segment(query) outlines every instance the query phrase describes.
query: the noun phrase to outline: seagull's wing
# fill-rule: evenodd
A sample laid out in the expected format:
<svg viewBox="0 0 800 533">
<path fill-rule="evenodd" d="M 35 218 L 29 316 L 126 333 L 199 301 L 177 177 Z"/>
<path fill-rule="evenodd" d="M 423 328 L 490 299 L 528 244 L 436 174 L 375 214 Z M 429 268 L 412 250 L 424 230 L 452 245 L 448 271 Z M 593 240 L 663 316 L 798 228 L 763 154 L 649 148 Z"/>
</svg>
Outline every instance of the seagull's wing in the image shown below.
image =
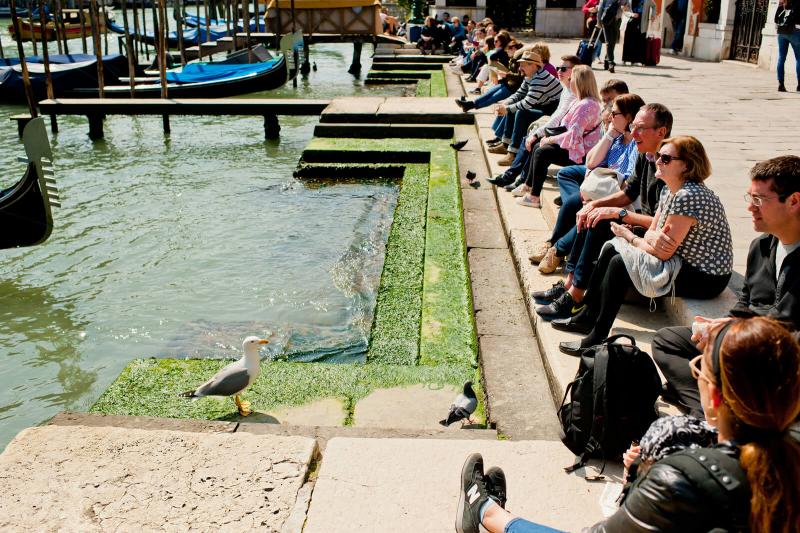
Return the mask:
<svg viewBox="0 0 800 533">
<path fill-rule="evenodd" d="M 195 392 L 195 396 L 199 397 L 212 395 L 217 396 L 230 396 L 238 393 L 245 389 L 249 383 L 250 376 L 244 367 L 231 365 L 222 369 L 207 382 L 199 387 Z"/>
</svg>

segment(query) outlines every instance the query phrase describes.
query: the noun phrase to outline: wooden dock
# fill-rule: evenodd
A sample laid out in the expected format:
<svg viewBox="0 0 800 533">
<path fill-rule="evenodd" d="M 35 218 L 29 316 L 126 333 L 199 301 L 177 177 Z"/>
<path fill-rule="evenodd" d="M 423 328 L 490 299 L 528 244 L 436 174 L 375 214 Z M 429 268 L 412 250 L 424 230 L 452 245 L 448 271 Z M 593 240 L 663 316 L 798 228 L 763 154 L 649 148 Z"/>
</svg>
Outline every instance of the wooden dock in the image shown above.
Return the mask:
<svg viewBox="0 0 800 533">
<path fill-rule="evenodd" d="M 88 117 L 90 130 L 89 134 L 91 139 L 99 139 L 103 137 L 103 118 L 108 115 L 160 115 L 165 118 L 174 115 L 230 115 L 263 116 L 266 138 L 277 138 L 280 130 L 277 116 L 306 115 L 318 116 L 330 105 L 330 100 L 292 99 L 167 99 L 163 100 L 149 99 L 95 99 L 57 99 L 40 101 L 38 106 L 42 114 L 55 116 L 60 115 L 84 115 Z"/>
</svg>

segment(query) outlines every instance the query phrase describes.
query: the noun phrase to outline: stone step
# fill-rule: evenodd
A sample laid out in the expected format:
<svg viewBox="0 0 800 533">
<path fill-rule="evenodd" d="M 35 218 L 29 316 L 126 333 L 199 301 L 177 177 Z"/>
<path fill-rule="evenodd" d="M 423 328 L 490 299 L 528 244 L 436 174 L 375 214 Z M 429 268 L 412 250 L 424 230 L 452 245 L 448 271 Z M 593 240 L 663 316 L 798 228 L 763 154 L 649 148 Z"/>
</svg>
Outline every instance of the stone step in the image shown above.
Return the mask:
<svg viewBox="0 0 800 533">
<path fill-rule="evenodd" d="M 430 71 L 407 72 L 399 71 L 369 71 L 366 81 L 377 78 L 386 79 L 394 78 L 411 79 L 417 80 L 420 79 L 430 79 L 431 75 Z"/>
<path fill-rule="evenodd" d="M 410 439 L 369 439 L 335 438 L 329 441 L 321 462 L 304 529 L 306 533 L 333 533 L 359 531 L 404 532 L 413 531 L 452 532 L 455 521 L 462 465 L 471 452 L 483 454 L 485 469 L 498 465 L 506 473 L 508 492 L 507 509 L 537 522 L 565 531 L 576 531 L 603 518 L 600 501 L 608 483 L 586 481 L 583 469 L 567 475 L 562 468 L 573 464 L 574 456 L 560 442 L 542 441 L 481 441 Z M 608 464 L 605 471 L 607 482 L 620 482 L 620 465 Z"/>
<path fill-rule="evenodd" d="M 406 53 L 399 53 L 395 52 L 394 54 L 376 54 L 373 58 L 373 62 L 386 63 L 413 63 L 439 65 L 449 63 L 453 58 L 452 56 L 436 55 L 414 55 Z"/>
<path fill-rule="evenodd" d="M 336 124 L 322 123 L 315 126 L 314 135 L 318 137 L 357 138 L 416 138 L 439 139 L 451 139 L 455 133 L 452 125 L 429 125 L 423 128 L 416 125 L 402 124 Z"/>
<path fill-rule="evenodd" d="M 364 85 L 410 85 L 415 84 L 419 82 L 420 78 L 412 78 L 390 77 L 370 77 L 364 80 Z"/>
<path fill-rule="evenodd" d="M 463 113 L 451 98 L 443 97 L 418 97 L 413 99 L 413 106 L 409 98 L 397 97 L 342 97 L 333 99 L 321 114 L 320 123 L 360 123 L 423 124 L 474 124 L 474 116 L 469 113 Z"/>
<path fill-rule="evenodd" d="M 404 61 L 404 62 L 395 61 L 391 62 L 382 62 L 374 61 L 371 67 L 374 70 L 435 70 L 437 71 L 442 69 L 442 63 L 421 63 Z"/>
</svg>

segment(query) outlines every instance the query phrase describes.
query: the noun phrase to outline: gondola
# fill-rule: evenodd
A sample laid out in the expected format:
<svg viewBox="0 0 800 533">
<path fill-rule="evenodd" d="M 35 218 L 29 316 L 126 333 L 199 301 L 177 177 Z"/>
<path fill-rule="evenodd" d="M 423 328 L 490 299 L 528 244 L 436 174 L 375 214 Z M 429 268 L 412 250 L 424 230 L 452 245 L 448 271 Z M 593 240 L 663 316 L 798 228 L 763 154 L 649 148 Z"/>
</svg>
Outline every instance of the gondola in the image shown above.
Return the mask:
<svg viewBox="0 0 800 533">
<path fill-rule="evenodd" d="M 206 39 L 206 28 L 193 28 L 185 30 L 182 33 L 184 46 L 190 46 L 197 45 L 204 42 L 214 42 L 227 35 L 225 27 L 212 26 L 208 34 L 210 38 Z M 152 32 L 140 33 L 132 32 L 128 32 L 134 40 L 145 43 L 151 46 L 156 46 L 156 35 Z M 168 49 L 178 49 L 180 45 L 179 35 L 177 31 L 170 31 L 166 40 Z M 113 22 L 109 22 L 108 27 L 112 32 L 124 35 L 125 33 L 124 27 Z"/>
<path fill-rule="evenodd" d="M 52 174 L 52 156 L 43 117 L 39 117 L 30 121 L 26 126 L 23 133 L 23 140 L 27 156 L 27 168 L 22 178 L 14 185 L 0 192 L 0 227 L 4 228 L 0 233 L 0 249 L 4 249 L 41 244 L 51 235 L 53 228 L 52 207 L 60 207 L 58 194 Z"/>
<path fill-rule="evenodd" d="M 285 84 L 288 78 L 287 66 L 284 56 L 281 54 L 276 57 L 265 61 L 253 64 L 190 62 L 184 67 L 166 72 L 169 98 L 222 98 L 275 89 Z M 161 88 L 159 78 L 154 77 L 153 83 L 137 84 L 135 88 L 135 97 L 140 98 L 161 98 Z M 130 87 L 126 85 L 104 87 L 105 98 L 130 98 Z M 96 88 L 71 90 L 69 95 L 75 97 L 96 97 L 98 93 Z"/>
<path fill-rule="evenodd" d="M 97 60 L 93 58 L 85 61 L 69 62 L 62 64 L 51 64 L 50 68 L 55 97 L 63 97 L 80 88 L 98 88 Z M 26 102 L 21 65 L 0 68 L 0 103 L 23 103 Z M 120 77 L 128 75 L 128 62 L 126 57 L 121 55 L 103 56 L 103 63 L 104 79 L 106 84 L 113 85 L 121 83 Z M 43 63 L 31 63 L 27 65 L 35 100 L 38 101 L 47 98 L 46 83 L 46 76 Z"/>
<path fill-rule="evenodd" d="M 206 20 L 204 17 L 200 17 L 186 13 L 183 20 L 185 25 L 190 28 L 197 27 L 206 28 Z M 252 21 L 250 23 L 250 32 L 267 32 L 266 25 L 263 21 L 263 13 L 261 13 L 260 22 Z M 225 19 L 211 19 L 210 24 L 211 28 L 217 27 L 222 28 L 227 28 L 227 23 Z M 236 32 L 245 32 L 243 19 L 238 19 L 235 24 L 235 28 Z M 232 32 L 234 28 L 232 24 Z"/>
<path fill-rule="evenodd" d="M 88 10 L 84 9 L 84 20 L 82 25 L 80 17 L 80 11 L 76 9 L 62 9 L 64 36 L 68 39 L 80 38 L 84 36 L 90 37 L 93 33 L 92 22 Z M 35 10 L 33 23 L 29 20 L 19 20 L 20 34 L 23 41 L 30 41 L 34 36 L 37 41 L 41 41 L 43 32 L 41 23 L 35 17 L 39 17 L 38 10 Z M 106 33 L 108 24 L 114 17 L 112 12 L 104 8 L 99 14 L 99 33 Z M 44 34 L 49 42 L 54 41 L 58 35 L 56 24 L 52 19 L 52 15 L 48 15 L 49 20 L 44 27 Z M 13 24 L 8 26 L 8 31 L 12 38 L 16 38 L 16 31 Z"/>
</svg>

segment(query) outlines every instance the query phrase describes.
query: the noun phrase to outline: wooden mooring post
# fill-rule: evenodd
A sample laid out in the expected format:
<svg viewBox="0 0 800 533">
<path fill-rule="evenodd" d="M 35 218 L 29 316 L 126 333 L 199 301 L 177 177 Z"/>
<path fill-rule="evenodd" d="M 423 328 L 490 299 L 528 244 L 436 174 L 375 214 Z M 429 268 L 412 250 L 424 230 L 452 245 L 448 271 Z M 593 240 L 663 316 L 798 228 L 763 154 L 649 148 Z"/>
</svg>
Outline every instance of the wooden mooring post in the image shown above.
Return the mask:
<svg viewBox="0 0 800 533">
<path fill-rule="evenodd" d="M 353 41 L 353 57 L 352 62 L 347 72 L 355 76 L 360 75 L 362 66 L 360 60 L 362 50 L 363 42 L 360 38 Z"/>
<path fill-rule="evenodd" d="M 264 115 L 264 124 L 265 138 L 268 140 L 272 140 L 280 138 L 280 132 L 281 128 L 278 119 L 277 115 L 272 114 Z"/>
<path fill-rule="evenodd" d="M 50 68 L 49 53 L 46 31 L 42 31 L 42 48 L 46 81 L 46 90 L 48 99 L 54 99 L 54 92 L 53 81 Z M 43 0 L 39 0 L 38 5 L 41 25 L 43 29 L 46 28 L 47 18 L 45 11 L 45 4 Z M 57 115 L 51 114 L 51 129 L 53 133 L 57 133 L 58 131 Z M 58 33 L 57 19 L 56 21 L 56 35 Z"/>
</svg>

